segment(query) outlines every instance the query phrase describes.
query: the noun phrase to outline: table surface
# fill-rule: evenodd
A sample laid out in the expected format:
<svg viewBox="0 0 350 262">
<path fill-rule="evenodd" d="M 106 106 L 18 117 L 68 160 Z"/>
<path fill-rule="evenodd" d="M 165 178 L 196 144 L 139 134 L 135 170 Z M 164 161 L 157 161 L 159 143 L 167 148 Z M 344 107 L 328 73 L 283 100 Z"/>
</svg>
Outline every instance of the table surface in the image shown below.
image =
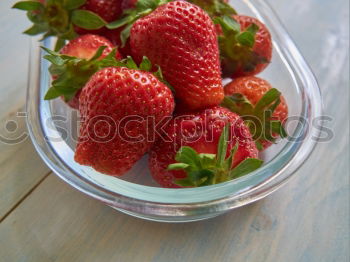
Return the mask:
<svg viewBox="0 0 350 262">
<path fill-rule="evenodd" d="M 287 185 L 267 198 L 210 220 L 183 224 L 168 224 L 145 221 L 122 214 L 75 190 L 56 177 L 39 158 L 29 139 L 14 145 L 0 144 L 0 261 L 182 261 L 349 261 L 349 59 L 349 2 L 345 0 L 307 0 L 301 1 L 269 0 L 273 6 L 313 70 L 322 90 L 326 115 L 333 118 L 324 125 L 334 131 L 334 137 L 330 142 L 318 144 L 313 154 Z M 15 1 L 0 1 L 0 80 L 0 139 L 12 139 L 26 131 L 24 119 L 16 114 L 23 111 L 27 78 L 28 48 L 29 38 L 19 33 L 29 25 L 23 13 L 9 8 Z"/>
</svg>

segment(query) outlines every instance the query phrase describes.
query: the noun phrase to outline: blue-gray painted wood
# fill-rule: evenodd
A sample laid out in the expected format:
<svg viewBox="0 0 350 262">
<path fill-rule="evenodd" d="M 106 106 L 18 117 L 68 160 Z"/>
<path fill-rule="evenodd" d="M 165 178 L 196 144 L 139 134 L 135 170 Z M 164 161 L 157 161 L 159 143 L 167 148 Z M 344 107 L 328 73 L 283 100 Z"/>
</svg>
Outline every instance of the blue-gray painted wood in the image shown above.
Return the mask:
<svg viewBox="0 0 350 262">
<path fill-rule="evenodd" d="M 119 213 L 78 192 L 51 175 L 0 224 L 0 261 L 150 261 L 155 262 L 176 261 L 281 261 L 286 262 L 303 261 L 308 262 L 349 261 L 349 89 L 349 4 L 347 0 L 307 0 L 303 1 L 269 0 L 306 58 L 318 78 L 324 96 L 325 114 L 334 119 L 325 125 L 334 131 L 334 137 L 330 142 L 319 144 L 311 157 L 287 185 L 264 200 L 236 210 L 220 217 L 205 221 L 186 224 L 162 224 L 144 221 Z M 25 82 L 24 78 L 6 67 L 1 59 L 0 69 L 1 78 L 5 78 L 8 84 L 12 81 Z M 3 38 L 24 39 L 18 35 L 20 24 L 0 32 L 9 33 L 6 37 L 2 34 L 0 44 L 6 43 Z M 9 51 L 0 48 L 0 58 L 5 52 L 14 52 L 10 47 Z M 17 64 L 18 70 L 24 71 L 24 65 Z M 24 51 L 26 43 L 18 43 Z M 0 8 L 5 8 L 5 4 L 1 1 Z"/>
</svg>

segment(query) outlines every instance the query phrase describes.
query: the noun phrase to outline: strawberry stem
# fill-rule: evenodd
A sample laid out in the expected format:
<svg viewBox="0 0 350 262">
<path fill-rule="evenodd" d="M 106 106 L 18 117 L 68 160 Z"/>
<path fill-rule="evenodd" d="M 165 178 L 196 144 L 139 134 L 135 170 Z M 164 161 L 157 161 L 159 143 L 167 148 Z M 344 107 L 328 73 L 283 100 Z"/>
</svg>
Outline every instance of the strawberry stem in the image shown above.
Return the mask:
<svg viewBox="0 0 350 262">
<path fill-rule="evenodd" d="M 46 0 L 44 4 L 38 1 L 21 1 L 14 4 L 12 8 L 22 10 L 27 12 L 27 16 L 33 25 L 23 33 L 30 35 L 36 35 L 43 34 L 43 39 L 52 36 L 57 36 L 60 41 L 55 49 L 57 51 L 62 43 L 63 40 L 69 40 L 74 39 L 77 35 L 74 29 L 74 25 L 85 29 L 92 30 L 98 29 L 104 27 L 107 23 L 100 16 L 90 11 L 78 9 L 86 3 L 86 0 Z"/>
<path fill-rule="evenodd" d="M 102 69 L 108 67 L 125 67 L 131 69 L 146 71 L 151 72 L 152 65 L 148 58 L 144 57 L 139 67 L 130 56 L 120 61 L 115 58 L 117 49 L 113 49 L 106 57 L 102 58 L 101 57 L 106 46 L 100 46 L 93 57 L 88 60 L 58 53 L 47 48 L 42 47 L 48 54 L 43 57 L 52 63 L 49 70 L 54 79 L 50 88 L 47 92 L 44 99 L 49 100 L 62 96 L 68 101 L 73 98 L 76 93 L 82 88 L 83 88 L 93 74 Z M 160 68 L 157 69 L 159 70 L 153 73 L 159 80 L 168 85 L 170 89 L 172 88 L 162 76 Z"/>
<path fill-rule="evenodd" d="M 226 157 L 230 130 L 230 126 L 228 123 L 224 128 L 220 136 L 217 150 L 217 154 L 211 154 L 197 153 L 193 148 L 186 146 L 181 147 L 177 153 L 175 159 L 177 162 L 168 166 L 168 170 L 183 170 L 187 173 L 187 177 L 184 179 L 176 180 L 175 183 L 184 187 L 197 187 L 215 184 L 228 181 L 247 174 L 257 169 L 262 165 L 263 161 L 259 159 L 248 158 L 243 161 L 236 167 L 232 169 L 233 160 L 238 148 L 238 143 L 233 147 L 228 157 Z"/>
<path fill-rule="evenodd" d="M 266 140 L 274 143 L 276 139 L 273 134 L 278 134 L 282 138 L 288 137 L 288 135 L 281 122 L 281 121 L 273 119 L 273 114 L 279 104 L 280 104 L 281 100 L 280 98 L 281 94 L 276 88 L 272 88 L 266 92 L 256 104 L 254 107 L 245 96 L 241 94 L 237 93 L 225 97 L 221 105 L 222 106 L 227 108 L 233 112 L 238 114 L 243 119 L 250 130 L 253 137 L 259 150 L 263 149 L 261 143 Z"/>
</svg>

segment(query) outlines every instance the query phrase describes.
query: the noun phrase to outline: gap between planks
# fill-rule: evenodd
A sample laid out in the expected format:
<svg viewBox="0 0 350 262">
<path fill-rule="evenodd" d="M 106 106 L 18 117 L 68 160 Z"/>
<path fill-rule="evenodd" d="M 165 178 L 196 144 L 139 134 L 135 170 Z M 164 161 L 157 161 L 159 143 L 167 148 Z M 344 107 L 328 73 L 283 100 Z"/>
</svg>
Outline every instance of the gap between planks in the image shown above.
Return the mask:
<svg viewBox="0 0 350 262">
<path fill-rule="evenodd" d="M 2 223 L 17 207 L 36 189 L 52 172 L 51 170 L 45 174 L 38 182 L 38 183 L 31 188 L 16 204 L 3 215 L 0 219 L 0 223 Z"/>
</svg>

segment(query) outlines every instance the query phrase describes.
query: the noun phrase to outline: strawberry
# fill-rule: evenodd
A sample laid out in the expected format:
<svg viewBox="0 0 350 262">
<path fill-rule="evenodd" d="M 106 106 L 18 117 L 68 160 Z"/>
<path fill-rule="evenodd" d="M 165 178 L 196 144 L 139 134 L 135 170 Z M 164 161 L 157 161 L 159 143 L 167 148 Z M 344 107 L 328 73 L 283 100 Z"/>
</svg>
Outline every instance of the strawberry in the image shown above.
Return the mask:
<svg viewBox="0 0 350 262">
<path fill-rule="evenodd" d="M 122 12 L 122 8 L 121 7 L 122 1 L 120 0 L 107 0 L 109 1 L 103 0 L 87 0 L 85 4 L 81 7 L 81 9 L 88 10 L 98 15 L 107 22 L 111 22 L 115 20 L 120 16 Z"/>
<path fill-rule="evenodd" d="M 98 15 L 105 21 L 108 23 L 113 21 L 119 18 L 119 17 L 122 13 L 122 1 L 120 0 L 87 0 L 85 4 L 84 5 L 80 7 L 80 9 L 90 11 Z M 107 30 L 106 28 L 102 28 L 95 30 L 87 30 L 79 27 L 75 27 L 75 31 L 79 34 L 88 34 L 86 33 L 102 34 Z"/>
<path fill-rule="evenodd" d="M 215 23 L 221 25 L 222 33 L 221 35 L 219 31 L 219 40 L 222 71 L 224 77 L 231 77 L 248 76 L 258 74 L 266 68 L 272 57 L 272 43 L 271 36 L 266 26 L 257 19 L 252 17 L 240 15 L 235 15 L 233 16 L 223 16 L 214 18 Z"/>
<path fill-rule="evenodd" d="M 135 8 L 136 6 L 136 4 L 138 0 L 122 0 L 121 6 L 122 10 L 126 10 L 128 9 Z"/>
<path fill-rule="evenodd" d="M 52 72 L 53 82 L 53 87 L 48 91 L 54 92 L 55 96 L 50 98 L 58 97 L 56 95 L 61 95 L 70 107 L 78 110 L 79 104 L 80 87 L 81 89 L 92 74 L 104 66 L 104 58 L 111 54 L 114 47 L 109 40 L 101 36 L 89 34 L 87 35 L 83 35 L 71 41 L 60 50 L 60 55 L 71 56 L 62 60 L 66 63 L 59 63 L 50 67 L 50 71 Z M 115 49 L 113 58 L 118 60 L 122 57 Z M 92 59 L 101 47 L 105 48 L 96 59 Z M 88 65 L 84 71 L 81 71 L 83 64 Z M 63 85 L 66 89 L 61 89 Z M 60 56 L 55 54 L 54 56 Z"/>
<path fill-rule="evenodd" d="M 122 55 L 124 57 L 131 56 L 131 50 L 129 38 L 123 46 L 123 44 L 121 38 L 121 32 L 126 28 L 122 27 L 121 28 L 113 29 L 107 29 L 102 32 L 102 35 L 111 41 L 113 45 L 118 46 L 118 50 Z"/>
<path fill-rule="evenodd" d="M 80 105 L 79 109 L 82 119 L 82 123 L 80 129 L 80 135 L 75 154 L 75 161 L 83 165 L 87 165 L 92 167 L 98 171 L 109 175 L 120 176 L 130 169 L 149 149 L 152 144 L 152 139 L 149 139 L 155 134 L 155 129 L 149 119 L 153 120 L 155 125 L 159 124 L 163 119 L 171 116 L 174 108 L 174 102 L 172 94 L 169 88 L 149 72 L 121 67 L 109 67 L 101 70 L 94 74 L 82 90 L 79 100 Z"/>
<path fill-rule="evenodd" d="M 250 128 L 257 145 L 260 150 L 267 148 L 280 135 L 282 138 L 287 136 L 283 126 L 288 116 L 288 107 L 284 98 L 279 91 L 271 86 L 266 80 L 252 76 L 236 78 L 225 86 L 225 98 L 222 105 L 239 114 L 246 122 Z"/>
<path fill-rule="evenodd" d="M 246 171 L 249 172 L 255 169 L 261 165 L 261 161 L 256 159 L 258 152 L 248 129 L 241 118 L 236 114 L 225 108 L 219 107 L 214 107 L 204 110 L 175 116 L 166 128 L 163 134 L 158 139 L 152 148 L 149 154 L 149 166 L 153 177 L 161 186 L 174 188 L 199 186 L 220 183 L 245 174 L 240 171 L 244 166 L 247 167 Z"/>
<path fill-rule="evenodd" d="M 218 16 L 229 15 L 233 15 L 237 14 L 237 13 L 233 7 L 228 4 L 228 0 L 186 0 L 189 2 L 193 4 L 198 6 L 208 13 L 211 18 L 217 17 Z"/>
<path fill-rule="evenodd" d="M 101 46 L 105 46 L 106 47 L 101 55 L 98 59 L 102 59 L 108 55 L 115 47 L 109 40 L 104 37 L 97 35 L 91 34 L 87 34 L 78 37 L 68 42 L 60 51 L 60 53 L 66 55 L 84 59 L 88 60 L 92 58 Z M 117 52 L 115 57 L 118 59 L 121 59 L 121 55 Z"/>
<path fill-rule="evenodd" d="M 200 8 L 190 3 L 182 1 L 174 1 L 158 7 L 154 12 L 136 21 L 131 28 L 130 39 L 130 44 L 132 49 L 133 57 L 138 61 L 145 55 L 155 64 L 161 66 L 164 76 L 174 88 L 176 92 L 176 96 L 190 109 L 199 109 L 217 105 L 223 100 L 223 90 L 221 78 L 218 46 L 216 36 L 215 27 L 209 16 Z"/>
<path fill-rule="evenodd" d="M 64 44 L 66 40 L 71 40 L 77 37 L 77 33 L 74 29 L 94 30 L 101 29 L 109 22 L 117 18 L 121 12 L 121 4 L 120 0 L 112 0 L 108 1 L 100 0 L 84 0 L 80 1 L 52 0 L 47 0 L 45 1 L 22 1 L 17 3 L 12 7 L 14 8 L 26 11 L 29 19 L 33 24 L 31 28 L 27 29 L 24 33 L 30 35 L 35 35 L 42 34 L 44 38 L 52 36 L 57 36 L 57 41 L 55 51 L 58 51 Z M 86 33 L 87 31 L 82 32 Z"/>
</svg>

